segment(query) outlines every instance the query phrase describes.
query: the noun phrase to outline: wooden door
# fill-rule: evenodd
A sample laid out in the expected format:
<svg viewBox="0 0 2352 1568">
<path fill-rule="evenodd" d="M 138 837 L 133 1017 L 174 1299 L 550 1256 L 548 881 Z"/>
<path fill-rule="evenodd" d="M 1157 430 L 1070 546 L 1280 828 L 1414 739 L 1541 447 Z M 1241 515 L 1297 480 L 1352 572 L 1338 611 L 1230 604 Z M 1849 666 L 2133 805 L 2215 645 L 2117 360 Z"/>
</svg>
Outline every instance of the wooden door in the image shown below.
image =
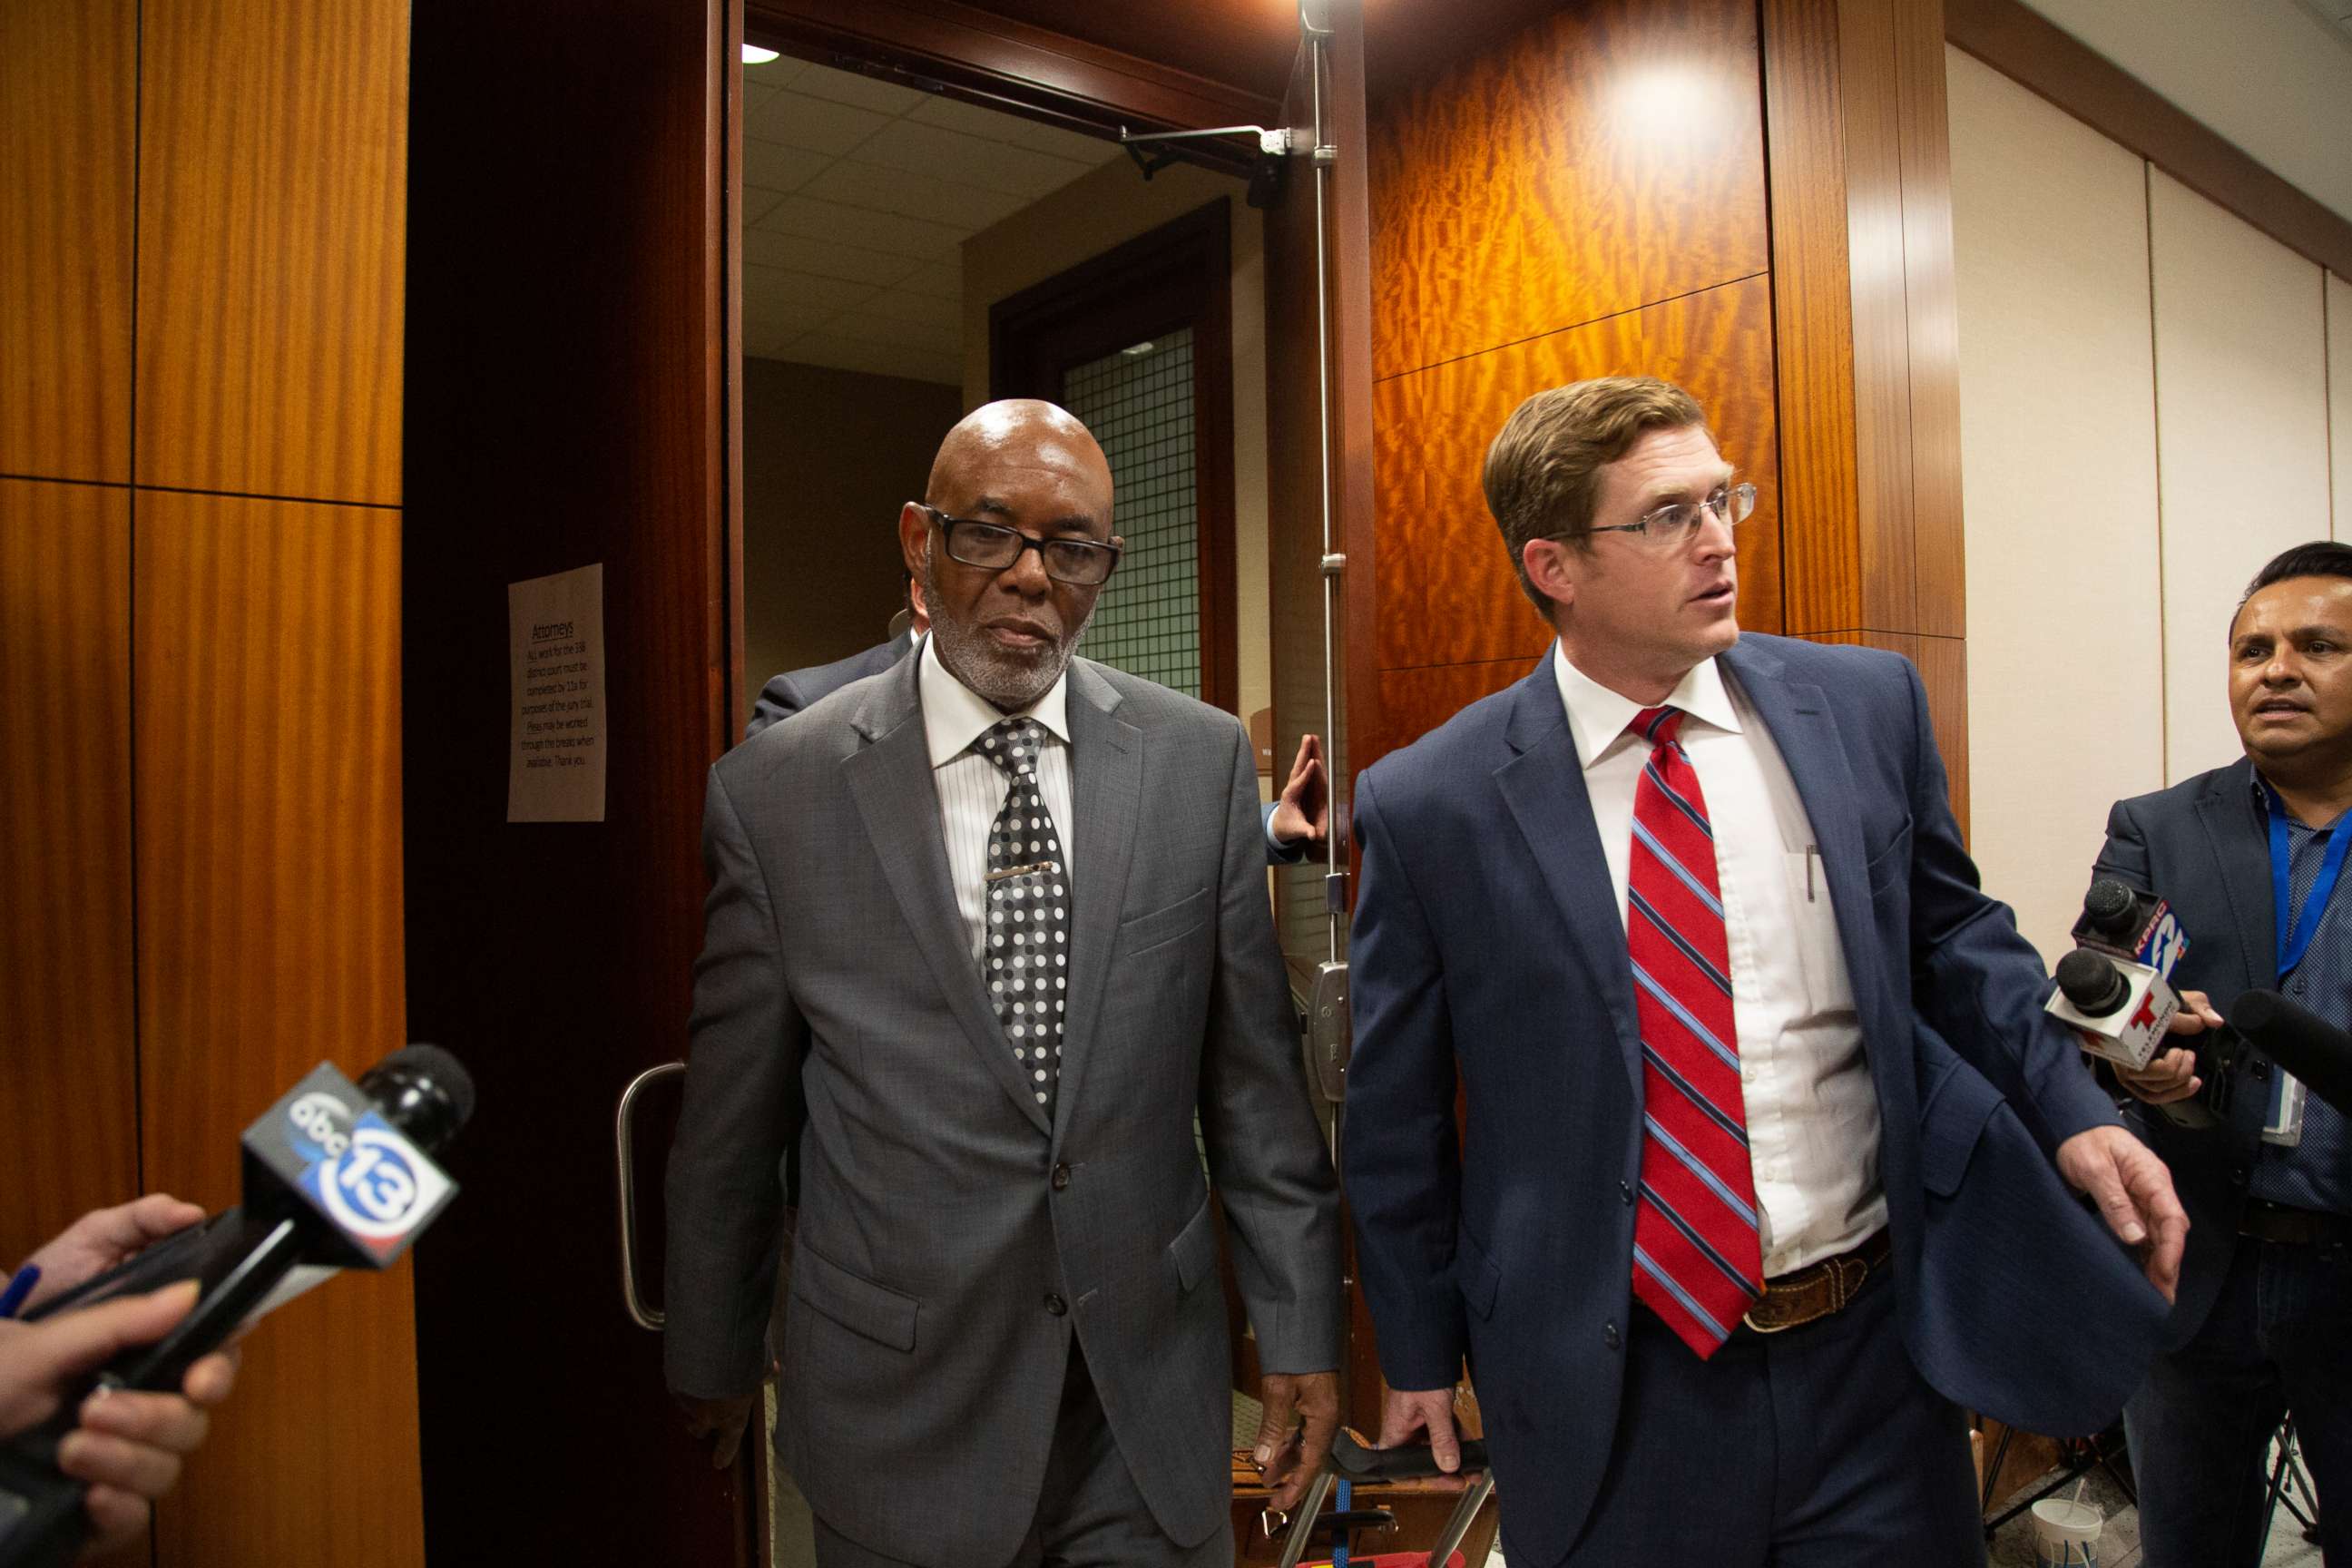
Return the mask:
<svg viewBox="0 0 2352 1568">
<path fill-rule="evenodd" d="M 477 1077 L 480 1108 L 449 1160 L 466 1192 L 417 1255 L 418 1350 L 427 1556 L 434 1563 L 727 1564 L 756 1561 L 746 1462 L 721 1477 L 688 1438 L 662 1384 L 660 1342 L 626 1316 L 619 1295 L 612 1122 L 617 1093 L 643 1068 L 682 1056 L 704 886 L 698 848 L 704 772 L 730 739 L 730 266 L 734 238 L 727 153 L 736 47 L 722 1 L 416 0 L 414 13 L 404 646 L 409 1016 L 413 1034 L 455 1049 Z M 593 564 L 603 567 L 607 775 L 603 821 L 508 823 L 508 584 Z"/>
</svg>

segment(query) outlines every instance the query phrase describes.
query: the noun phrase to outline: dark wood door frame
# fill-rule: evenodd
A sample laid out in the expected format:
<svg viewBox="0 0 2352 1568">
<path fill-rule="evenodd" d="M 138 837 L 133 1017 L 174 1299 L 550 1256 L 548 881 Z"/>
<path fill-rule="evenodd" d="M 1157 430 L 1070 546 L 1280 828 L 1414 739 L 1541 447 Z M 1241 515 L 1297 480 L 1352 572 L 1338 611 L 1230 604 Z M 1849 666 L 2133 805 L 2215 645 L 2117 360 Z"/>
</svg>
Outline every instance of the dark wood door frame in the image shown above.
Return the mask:
<svg viewBox="0 0 2352 1568">
<path fill-rule="evenodd" d="M 846 69 L 893 78 L 929 91 L 1086 132 L 1116 134 L 1119 129 L 1193 129 L 1236 124 L 1275 124 L 1279 100 L 950 0 L 867 0 L 845 7 L 835 0 L 743 0 L 744 36 L 748 40 Z M 1230 144 L 1209 142 L 1181 144 L 1180 155 L 1229 172 L 1247 174 L 1255 151 L 1239 139 Z"/>
<path fill-rule="evenodd" d="M 1202 700 L 1229 711 L 1238 711 L 1238 639 L 1236 620 L 1229 200 L 1221 198 L 991 306 L 991 396 L 1059 399 L 1066 372 L 1150 337 L 1190 326 L 1193 331 L 1194 493 L 1199 556 L 1198 619 Z"/>
</svg>

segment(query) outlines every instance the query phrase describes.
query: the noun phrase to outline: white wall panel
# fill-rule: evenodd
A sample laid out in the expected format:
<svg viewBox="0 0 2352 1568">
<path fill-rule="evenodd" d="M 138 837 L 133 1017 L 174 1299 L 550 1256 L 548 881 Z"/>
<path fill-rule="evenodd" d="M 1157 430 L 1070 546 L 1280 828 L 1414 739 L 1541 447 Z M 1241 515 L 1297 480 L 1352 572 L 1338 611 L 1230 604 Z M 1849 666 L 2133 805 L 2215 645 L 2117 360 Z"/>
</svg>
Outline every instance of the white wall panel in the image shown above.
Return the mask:
<svg viewBox="0 0 2352 1568">
<path fill-rule="evenodd" d="M 2225 700 L 2224 648 L 2228 619 L 2246 582 L 2265 560 L 2287 545 L 2328 534 L 2330 500 L 2325 324 L 2321 269 L 2156 170 L 2149 174 L 2149 226 L 2157 375 L 2166 637 L 2164 656 L 2168 777 L 2176 780 L 2230 761 L 2241 752 Z"/>
<path fill-rule="evenodd" d="M 2023 931 L 2052 960 L 2064 949 L 2110 802 L 2163 783 L 2160 595 L 2155 405 L 2143 161 L 1973 58 L 1948 49 L 1966 534 L 1972 847 L 1990 891 L 2016 906 Z M 2095 734 L 2060 750 L 2051 718 L 2057 707 L 2097 716 Z"/>
<path fill-rule="evenodd" d="M 2326 279 L 2326 290 L 2333 492 L 2333 537 L 2341 540 L 2352 537 L 2352 285 L 2330 273 Z"/>
</svg>

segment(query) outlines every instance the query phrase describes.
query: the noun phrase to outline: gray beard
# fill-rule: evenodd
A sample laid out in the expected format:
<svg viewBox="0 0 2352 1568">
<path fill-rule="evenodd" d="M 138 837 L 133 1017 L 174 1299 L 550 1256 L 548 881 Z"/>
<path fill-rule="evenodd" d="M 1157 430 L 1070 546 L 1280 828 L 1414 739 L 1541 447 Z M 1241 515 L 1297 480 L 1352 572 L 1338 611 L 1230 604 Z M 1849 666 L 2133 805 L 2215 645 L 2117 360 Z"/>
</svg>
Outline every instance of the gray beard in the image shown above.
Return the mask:
<svg viewBox="0 0 2352 1568">
<path fill-rule="evenodd" d="M 1009 653 L 992 641 L 983 629 L 938 613 L 944 601 L 938 587 L 933 558 L 927 554 L 923 573 L 925 601 L 934 608 L 929 635 L 937 640 L 940 663 L 976 694 L 1006 714 L 1025 710 L 1043 698 L 1064 674 L 1078 643 L 1100 605 L 1099 595 L 1085 618 L 1072 632 L 1027 659 Z"/>
</svg>

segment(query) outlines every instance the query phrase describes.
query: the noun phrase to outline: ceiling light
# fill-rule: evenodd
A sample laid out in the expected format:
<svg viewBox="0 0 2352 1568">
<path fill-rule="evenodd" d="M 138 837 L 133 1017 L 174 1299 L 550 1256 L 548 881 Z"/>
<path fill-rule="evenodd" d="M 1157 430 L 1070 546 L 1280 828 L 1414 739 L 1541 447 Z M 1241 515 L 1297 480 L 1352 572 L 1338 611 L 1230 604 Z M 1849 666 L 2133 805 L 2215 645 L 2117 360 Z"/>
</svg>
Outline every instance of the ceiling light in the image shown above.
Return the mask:
<svg viewBox="0 0 2352 1568">
<path fill-rule="evenodd" d="M 1119 351 L 1121 355 L 1131 358 L 1138 358 L 1154 353 L 1157 347 L 1156 342 L 1147 340 L 1126 347 Z"/>
<path fill-rule="evenodd" d="M 746 65 L 758 65 L 772 62 L 780 58 L 780 51 L 747 43 L 741 47 L 741 61 Z"/>
</svg>

